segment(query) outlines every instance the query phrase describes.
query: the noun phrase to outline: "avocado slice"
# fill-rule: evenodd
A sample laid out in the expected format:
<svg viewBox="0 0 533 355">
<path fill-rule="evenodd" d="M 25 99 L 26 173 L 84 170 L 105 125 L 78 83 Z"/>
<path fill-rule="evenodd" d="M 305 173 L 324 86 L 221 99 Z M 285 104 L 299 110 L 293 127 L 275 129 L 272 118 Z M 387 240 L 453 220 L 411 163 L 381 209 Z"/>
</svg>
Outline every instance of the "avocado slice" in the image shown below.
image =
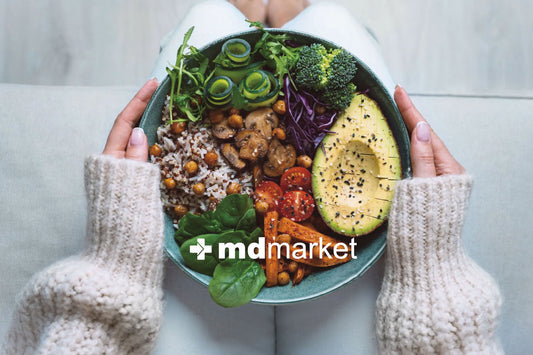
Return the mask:
<svg viewBox="0 0 533 355">
<path fill-rule="evenodd" d="M 327 225 L 336 232 L 348 236 L 360 236 L 370 233 L 385 221 L 390 209 L 396 182 L 402 178 L 401 162 L 396 142 L 388 125 L 376 102 L 364 94 L 357 94 L 347 109 L 340 114 L 336 122 L 330 129 L 333 133 L 327 133 L 317 151 L 313 163 L 312 178 L 313 190 L 318 211 Z"/>
</svg>

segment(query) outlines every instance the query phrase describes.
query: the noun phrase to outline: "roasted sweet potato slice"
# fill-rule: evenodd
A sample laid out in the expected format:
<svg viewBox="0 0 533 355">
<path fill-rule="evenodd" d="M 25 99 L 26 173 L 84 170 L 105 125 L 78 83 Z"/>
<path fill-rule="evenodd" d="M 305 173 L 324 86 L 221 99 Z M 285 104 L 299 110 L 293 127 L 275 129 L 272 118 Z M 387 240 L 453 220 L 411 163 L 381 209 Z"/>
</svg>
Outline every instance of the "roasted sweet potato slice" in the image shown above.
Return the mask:
<svg viewBox="0 0 533 355">
<path fill-rule="evenodd" d="M 277 256 L 277 246 L 275 245 L 271 247 L 270 244 L 274 243 L 276 239 L 277 235 L 278 223 L 278 212 L 274 211 L 270 211 L 265 214 L 264 221 L 264 232 L 266 244 L 265 262 L 266 286 L 271 287 L 277 285 L 279 266 L 279 262 Z"/>
</svg>

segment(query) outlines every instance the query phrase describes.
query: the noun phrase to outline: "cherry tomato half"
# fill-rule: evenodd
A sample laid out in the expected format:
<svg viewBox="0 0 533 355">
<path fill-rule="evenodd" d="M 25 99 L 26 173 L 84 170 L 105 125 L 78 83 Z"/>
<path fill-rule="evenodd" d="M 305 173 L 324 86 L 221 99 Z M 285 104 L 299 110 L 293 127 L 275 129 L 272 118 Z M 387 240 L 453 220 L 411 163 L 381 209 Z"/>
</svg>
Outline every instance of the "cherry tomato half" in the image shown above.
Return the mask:
<svg viewBox="0 0 533 355">
<path fill-rule="evenodd" d="M 281 188 L 284 192 L 294 190 L 311 191 L 312 181 L 312 177 L 310 171 L 302 167 L 293 167 L 284 172 L 280 180 L 280 184 Z"/>
<path fill-rule="evenodd" d="M 283 194 L 282 190 L 280 186 L 274 182 L 270 181 L 262 181 L 255 189 L 254 197 L 255 201 L 262 201 L 268 203 L 269 206 L 268 211 L 278 211 L 279 203 Z"/>
<path fill-rule="evenodd" d="M 292 220 L 292 221 L 299 222 L 303 221 L 309 218 L 312 214 L 314 210 L 315 206 L 314 200 L 312 196 L 308 193 L 304 191 L 297 190 L 295 191 L 289 191 L 284 194 L 280 204 L 280 212 L 283 216 Z"/>
</svg>

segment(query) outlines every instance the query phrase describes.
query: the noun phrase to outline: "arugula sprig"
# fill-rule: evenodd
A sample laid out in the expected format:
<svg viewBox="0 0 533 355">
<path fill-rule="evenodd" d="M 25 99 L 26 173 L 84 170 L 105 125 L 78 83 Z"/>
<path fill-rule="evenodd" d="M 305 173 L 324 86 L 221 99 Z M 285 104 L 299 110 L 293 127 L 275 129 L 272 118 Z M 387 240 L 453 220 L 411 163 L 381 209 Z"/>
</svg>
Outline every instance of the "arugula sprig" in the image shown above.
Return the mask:
<svg viewBox="0 0 533 355">
<path fill-rule="evenodd" d="M 194 25 L 185 33 L 183 42 L 178 49 L 175 64 L 168 67 L 166 69 L 171 81 L 170 99 L 169 106 L 169 117 L 168 124 L 175 122 L 185 121 L 189 120 L 195 122 L 201 119 L 203 112 L 206 107 L 202 98 L 205 88 L 205 84 L 210 78 L 212 73 L 206 75 L 209 63 L 209 59 L 196 48 L 187 44 L 194 30 Z M 174 119 L 173 115 L 174 105 L 186 118 L 181 117 Z"/>
<path fill-rule="evenodd" d="M 273 68 L 275 72 L 275 75 L 278 79 L 281 87 L 283 84 L 283 76 L 288 75 L 292 83 L 292 79 L 290 73 L 299 58 L 300 47 L 291 47 L 286 45 L 286 41 L 290 39 L 290 36 L 286 34 L 275 34 L 266 30 L 261 22 L 257 21 L 253 22 L 247 20 L 251 27 L 255 27 L 264 33 L 255 45 L 253 53 L 260 53 L 267 61 L 267 65 Z"/>
</svg>

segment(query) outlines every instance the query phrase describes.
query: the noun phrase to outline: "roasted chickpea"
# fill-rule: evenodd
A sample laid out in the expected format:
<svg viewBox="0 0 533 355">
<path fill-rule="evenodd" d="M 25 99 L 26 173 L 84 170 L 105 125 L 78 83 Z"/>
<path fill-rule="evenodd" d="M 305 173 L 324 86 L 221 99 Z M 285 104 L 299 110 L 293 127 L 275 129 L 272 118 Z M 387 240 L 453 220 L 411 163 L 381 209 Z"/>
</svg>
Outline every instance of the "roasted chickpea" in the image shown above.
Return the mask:
<svg viewBox="0 0 533 355">
<path fill-rule="evenodd" d="M 193 185 L 192 189 L 193 191 L 196 195 L 200 195 L 204 194 L 205 190 L 205 185 L 202 183 L 198 183 L 194 185 Z"/>
<path fill-rule="evenodd" d="M 278 284 L 282 286 L 285 285 L 287 285 L 290 281 L 290 276 L 288 272 L 284 271 L 278 274 Z"/>
<path fill-rule="evenodd" d="M 170 127 L 173 133 L 178 134 L 180 134 L 185 131 L 187 127 L 187 123 L 185 122 L 173 122 Z"/>
<path fill-rule="evenodd" d="M 276 237 L 276 242 L 280 244 L 290 244 L 291 240 L 291 239 L 290 235 L 286 234 L 281 234 Z"/>
<path fill-rule="evenodd" d="M 213 167 L 217 165 L 218 159 L 218 155 L 216 152 L 212 151 L 208 152 L 207 152 L 204 157 L 204 161 L 208 166 Z"/>
<path fill-rule="evenodd" d="M 188 211 L 188 210 L 187 206 L 181 204 L 174 206 L 174 211 L 176 215 L 180 217 L 185 215 Z"/>
<path fill-rule="evenodd" d="M 240 114 L 240 110 L 236 108 L 233 107 L 229 109 L 228 114 L 231 115 L 236 114 Z"/>
<path fill-rule="evenodd" d="M 312 163 L 312 159 L 309 156 L 305 155 L 301 155 L 297 157 L 297 164 L 298 166 L 306 168 L 306 169 L 311 167 Z"/>
<path fill-rule="evenodd" d="M 280 140 L 285 140 L 286 138 L 286 134 L 284 130 L 283 129 L 278 127 L 279 128 L 275 128 L 272 132 L 274 137 Z"/>
<path fill-rule="evenodd" d="M 209 119 L 212 124 L 216 124 L 222 122 L 223 118 L 224 120 L 224 115 L 222 110 L 220 109 L 215 109 L 210 111 L 209 112 Z"/>
<path fill-rule="evenodd" d="M 298 267 L 298 263 L 292 260 L 291 260 L 288 266 L 288 271 L 291 273 L 295 273 L 297 271 Z"/>
<path fill-rule="evenodd" d="M 282 115 L 286 113 L 286 106 L 284 101 L 282 100 L 277 100 L 272 107 L 272 108 L 277 114 L 281 114 Z"/>
<path fill-rule="evenodd" d="M 257 201 L 254 206 L 257 212 L 262 214 L 267 212 L 269 207 L 268 203 L 264 201 Z"/>
<path fill-rule="evenodd" d="M 168 179 L 163 180 L 164 185 L 169 189 L 171 189 L 175 188 L 176 184 L 175 180 L 171 178 L 166 178 Z"/>
<path fill-rule="evenodd" d="M 157 157 L 161 155 L 162 151 L 162 149 L 158 146 L 160 145 L 155 144 L 151 146 L 150 145 L 149 152 L 151 156 Z"/>
<path fill-rule="evenodd" d="M 325 107 L 321 105 L 316 105 L 315 107 L 315 111 L 319 114 L 324 114 L 326 111 L 326 107 Z"/>
<path fill-rule="evenodd" d="M 228 186 L 226 190 L 227 195 L 239 193 L 241 192 L 241 186 L 239 183 L 231 182 Z"/>
<path fill-rule="evenodd" d="M 196 162 L 191 160 L 192 161 L 187 162 L 184 167 L 185 171 L 190 175 L 195 175 L 198 171 L 198 166 Z"/>
<path fill-rule="evenodd" d="M 243 126 L 243 119 L 241 115 L 237 114 L 232 114 L 234 115 L 229 116 L 228 121 L 228 125 L 233 128 L 238 129 L 242 128 Z"/>
</svg>

